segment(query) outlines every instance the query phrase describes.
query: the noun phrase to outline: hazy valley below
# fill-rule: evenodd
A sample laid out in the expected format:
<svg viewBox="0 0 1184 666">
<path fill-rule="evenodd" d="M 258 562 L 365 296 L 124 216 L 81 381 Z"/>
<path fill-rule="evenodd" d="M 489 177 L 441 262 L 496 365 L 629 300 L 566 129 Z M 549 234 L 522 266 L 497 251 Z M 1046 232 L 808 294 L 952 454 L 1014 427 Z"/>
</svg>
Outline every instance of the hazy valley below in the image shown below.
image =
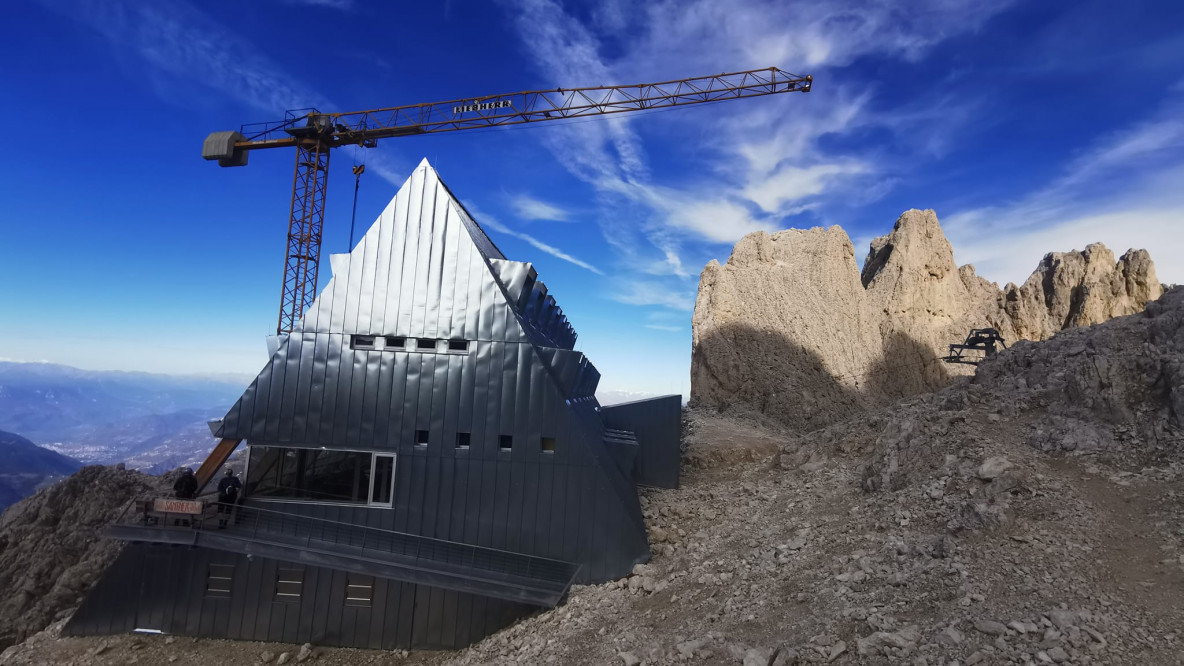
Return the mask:
<svg viewBox="0 0 1184 666">
<path fill-rule="evenodd" d="M 49 363 L 0 362 L 0 485 L 0 509 L 34 492 L 37 488 L 85 465 L 122 463 L 149 473 L 156 473 L 201 460 L 212 444 L 207 421 L 221 417 L 247 384 L 250 378 L 233 379 L 85 370 Z"/>
</svg>

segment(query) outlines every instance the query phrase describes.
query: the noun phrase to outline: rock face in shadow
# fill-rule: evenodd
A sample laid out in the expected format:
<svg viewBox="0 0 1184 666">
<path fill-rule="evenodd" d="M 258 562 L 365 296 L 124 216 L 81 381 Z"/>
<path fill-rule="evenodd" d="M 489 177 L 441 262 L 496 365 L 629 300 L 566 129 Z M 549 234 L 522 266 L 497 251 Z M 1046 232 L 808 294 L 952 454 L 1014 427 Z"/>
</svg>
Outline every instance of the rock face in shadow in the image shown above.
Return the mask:
<svg viewBox="0 0 1184 666">
<path fill-rule="evenodd" d="M 706 354 L 707 360 L 694 366 L 699 383 L 707 382 L 715 386 L 728 386 L 727 390 L 712 395 L 715 408 L 742 416 L 750 412 L 757 412 L 778 421 L 786 421 L 791 414 L 807 429 L 822 427 L 866 406 L 862 393 L 853 381 L 834 376 L 823 359 L 817 352 L 801 347 L 784 335 L 768 329 L 758 329 L 742 324 L 730 324 L 714 331 L 702 340 L 702 347 L 714 351 Z M 734 372 L 737 351 L 749 351 L 754 359 L 743 366 L 744 372 Z M 715 363 L 722 365 L 717 374 Z"/>
<path fill-rule="evenodd" d="M 751 234 L 738 241 L 726 266 L 712 260 L 702 273 L 693 326 L 692 398 L 702 404 L 725 409 L 743 405 L 782 421 L 798 420 L 811 425 L 822 425 L 862 405 L 859 384 L 865 371 L 879 358 L 879 350 L 867 347 L 866 341 L 878 337 L 877 323 L 863 304 L 864 296 L 852 244 L 840 227 L 827 229 L 791 230 L 774 234 Z"/>
<path fill-rule="evenodd" d="M 1002 288 L 976 275 L 972 266 L 958 266 L 933 210 L 910 210 L 901 215 L 890 234 L 873 240 L 862 269 L 856 264 L 854 246 L 840 227 L 750 233 L 737 243 L 726 265 L 712 260 L 702 272 L 693 322 L 692 403 L 723 410 L 744 406 L 802 430 L 820 427 L 869 408 L 946 385 L 957 374 L 968 374 L 973 366 L 948 366 L 940 361 L 950 343 L 963 340 L 971 328 L 996 327 L 1007 341 L 1048 339 L 1055 332 L 1138 312 L 1163 293 L 1147 251 L 1131 249 L 1116 262 L 1112 253 L 1097 243 L 1080 252 L 1049 253 L 1024 285 Z"/>
</svg>

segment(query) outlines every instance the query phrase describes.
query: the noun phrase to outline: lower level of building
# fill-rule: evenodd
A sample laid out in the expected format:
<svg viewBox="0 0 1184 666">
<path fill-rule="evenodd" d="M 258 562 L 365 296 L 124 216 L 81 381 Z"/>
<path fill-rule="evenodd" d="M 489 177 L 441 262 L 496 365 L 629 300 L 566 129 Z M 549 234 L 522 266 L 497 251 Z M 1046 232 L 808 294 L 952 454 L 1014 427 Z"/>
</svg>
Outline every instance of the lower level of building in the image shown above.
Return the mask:
<svg viewBox="0 0 1184 666">
<path fill-rule="evenodd" d="M 537 606 L 315 566 L 190 546 L 129 542 L 64 629 L 66 636 L 104 635 L 137 631 L 183 636 L 383 649 L 457 649 L 471 644 L 525 616 L 540 610 Z"/>
</svg>

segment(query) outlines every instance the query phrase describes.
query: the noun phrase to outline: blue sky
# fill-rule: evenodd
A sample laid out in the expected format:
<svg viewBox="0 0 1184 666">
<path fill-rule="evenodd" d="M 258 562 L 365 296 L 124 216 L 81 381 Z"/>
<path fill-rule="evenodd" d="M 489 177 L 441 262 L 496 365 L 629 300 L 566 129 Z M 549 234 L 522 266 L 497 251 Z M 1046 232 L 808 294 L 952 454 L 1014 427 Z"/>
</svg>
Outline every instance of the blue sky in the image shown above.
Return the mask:
<svg viewBox="0 0 1184 666">
<path fill-rule="evenodd" d="M 289 107 L 342 111 L 532 89 L 651 81 L 770 66 L 814 77 L 814 92 L 604 119 L 388 140 L 375 150 L 341 149 L 333 157 L 323 252 L 347 250 L 354 160 L 367 163 L 358 206 L 359 227 L 372 221 L 420 159 L 426 156 L 510 258 L 532 261 L 580 333 L 580 346 L 603 372 L 602 389 L 659 393 L 689 391 L 690 321 L 700 269 L 712 258 L 725 261 L 733 242 L 750 231 L 841 224 L 855 240 L 858 255 L 907 208 L 935 208 L 958 258 L 999 283 L 1024 280 L 1043 253 L 1103 241 L 1120 253 L 1130 247 L 1148 247 L 1164 282 L 1184 282 L 1184 6 L 1178 2 L 779 1 L 425 2 L 300 1 L 172 2 L 46 0 L 11 5 L 0 28 L 1 79 L 10 129 L 0 183 L 0 358 L 47 360 L 96 369 L 253 374 L 265 363 L 264 335 L 275 329 L 293 157 L 286 151 L 261 151 L 242 169 L 221 169 L 199 157 L 207 133 L 280 118 Z"/>
</svg>

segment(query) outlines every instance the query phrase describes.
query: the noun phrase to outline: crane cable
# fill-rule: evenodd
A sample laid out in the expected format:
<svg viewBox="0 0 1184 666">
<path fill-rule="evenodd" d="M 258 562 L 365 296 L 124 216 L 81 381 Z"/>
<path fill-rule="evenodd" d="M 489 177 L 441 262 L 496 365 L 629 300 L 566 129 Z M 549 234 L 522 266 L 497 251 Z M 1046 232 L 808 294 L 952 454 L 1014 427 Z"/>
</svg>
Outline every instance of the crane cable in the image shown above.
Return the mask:
<svg viewBox="0 0 1184 666">
<path fill-rule="evenodd" d="M 355 176 L 355 188 L 353 202 L 353 207 L 351 217 L 350 237 L 349 242 L 348 251 L 352 251 L 354 243 L 353 241 L 354 237 L 358 196 L 360 184 L 360 176 L 365 172 L 365 163 L 360 164 L 355 164 L 353 168 L 353 172 Z"/>
</svg>

